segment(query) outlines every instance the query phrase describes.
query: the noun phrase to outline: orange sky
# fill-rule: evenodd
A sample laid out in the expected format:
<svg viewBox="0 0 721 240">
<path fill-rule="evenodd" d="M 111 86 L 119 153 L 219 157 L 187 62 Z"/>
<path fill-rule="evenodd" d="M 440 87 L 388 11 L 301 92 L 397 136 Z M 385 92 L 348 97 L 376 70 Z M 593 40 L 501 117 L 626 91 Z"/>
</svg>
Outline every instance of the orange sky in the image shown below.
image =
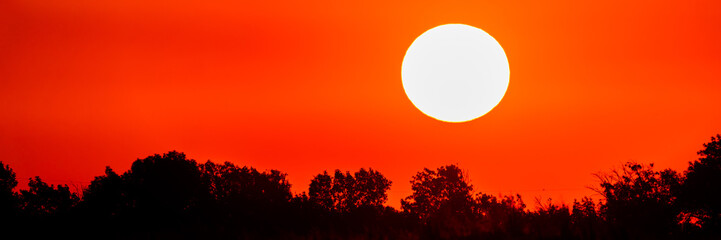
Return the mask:
<svg viewBox="0 0 721 240">
<path fill-rule="evenodd" d="M 304 1 L 284 2 L 269 1 L 197 3 L 193 1 L 73 1 L 10 0 L 0 2 L 0 157 L 23 179 L 38 175 L 52 183 L 87 183 L 107 165 L 124 172 L 136 158 L 176 149 L 199 161 L 224 161 L 287 172 L 295 192 L 305 191 L 312 176 L 325 170 L 373 167 L 393 181 L 388 204 L 399 207 L 399 199 L 410 194 L 410 177 L 423 168 L 457 163 L 469 173 L 476 190 L 494 194 L 521 193 L 531 206 L 537 196 L 567 202 L 594 193 L 584 187 L 597 185 L 592 173 L 608 170 L 630 160 L 683 170 L 710 136 L 721 132 L 721 98 L 721 1 L 607 1 L 587 3 L 583 1 L 405 1 L 381 1 L 358 3 Z M 507 95 L 492 112 L 474 121 L 458 124 L 444 123 L 425 116 L 405 97 L 400 77 L 401 63 L 407 47 L 425 30 L 445 23 L 463 23 L 482 28 L 502 44 L 510 61 L 511 77 Z"/>
</svg>

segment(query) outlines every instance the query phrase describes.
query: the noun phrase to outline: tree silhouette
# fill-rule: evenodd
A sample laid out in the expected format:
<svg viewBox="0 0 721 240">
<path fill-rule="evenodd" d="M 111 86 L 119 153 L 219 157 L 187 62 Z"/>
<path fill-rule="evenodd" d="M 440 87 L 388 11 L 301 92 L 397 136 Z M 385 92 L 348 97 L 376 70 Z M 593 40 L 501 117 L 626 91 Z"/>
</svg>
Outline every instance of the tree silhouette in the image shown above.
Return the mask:
<svg viewBox="0 0 721 240">
<path fill-rule="evenodd" d="M 309 188 L 309 200 L 317 204 L 325 209 L 340 212 L 347 212 L 362 208 L 381 208 L 387 199 L 387 195 L 386 191 L 390 188 L 391 181 L 386 178 L 379 172 L 372 169 L 366 170 L 362 168 L 352 175 L 348 172 L 344 173 L 337 169 L 332 177 L 325 172 L 314 177 L 311 181 Z"/>
<path fill-rule="evenodd" d="M 311 181 L 307 201 L 308 209 L 317 209 L 313 212 L 307 212 L 304 218 L 312 223 L 309 228 L 316 232 L 323 232 L 332 233 L 329 238 L 346 239 L 361 236 L 382 236 L 395 238 L 390 236 L 400 237 L 407 226 L 404 218 L 391 208 L 382 206 L 387 200 L 387 191 L 392 183 L 377 170 L 361 168 L 353 174 L 336 170 L 332 176 L 326 172 L 316 175 Z M 302 203 L 304 195 L 300 195 L 298 201 Z"/>
<path fill-rule="evenodd" d="M 244 235 L 251 231 L 268 233 L 271 225 L 276 226 L 285 220 L 279 216 L 287 210 L 291 198 L 290 187 L 285 174 L 275 170 L 261 172 L 249 167 L 239 167 L 231 163 L 217 164 L 209 161 L 204 164 L 198 165 L 195 160 L 189 159 L 182 153 L 172 151 L 162 155 L 154 155 L 136 160 L 128 171 L 120 176 L 107 166 L 105 175 L 96 177 L 84 192 L 84 197 L 80 207 L 85 217 L 102 220 L 113 224 L 96 225 L 92 222 L 88 222 L 101 232 L 111 232 L 130 228 L 119 238 L 156 237 L 167 237 L 200 236 L 199 230 L 191 226 L 202 225 L 209 229 L 215 229 L 215 237 Z M 183 234 L 176 231 L 183 228 Z"/>
<path fill-rule="evenodd" d="M 245 167 L 238 167 L 228 161 L 221 165 L 209 161 L 200 166 L 203 181 L 208 185 L 211 196 L 216 200 L 224 204 L 242 203 L 255 204 L 285 204 L 289 202 L 292 196 L 290 192 L 290 185 L 286 179 L 286 174 L 273 169 L 269 172 L 259 172 L 255 168 Z"/>
<path fill-rule="evenodd" d="M 118 216 L 126 213 L 131 205 L 127 195 L 127 187 L 123 181 L 123 179 L 109 167 L 106 167 L 104 176 L 97 176 L 83 192 L 83 200 L 80 205 L 81 209 L 90 217 L 98 219 L 109 220 L 112 218 L 117 218 Z"/>
<path fill-rule="evenodd" d="M 8 226 L 17 216 L 18 212 L 17 210 L 19 206 L 18 203 L 18 199 L 17 195 L 12 191 L 18 184 L 15 173 L 9 166 L 4 164 L 0 161 L 0 226 Z"/>
<path fill-rule="evenodd" d="M 341 212 L 347 212 L 355 208 L 355 205 L 354 205 L 356 197 L 355 186 L 355 178 L 348 172 L 344 173 L 336 169 L 332 184 L 331 191 L 334 201 L 334 210 Z"/>
<path fill-rule="evenodd" d="M 333 178 L 325 171 L 321 174 L 319 174 L 312 179 L 309 187 L 309 191 L 308 195 L 309 201 L 317 204 L 326 210 L 335 210 L 335 202 L 333 192 Z"/>
<path fill-rule="evenodd" d="M 79 201 L 79 197 L 74 193 L 72 193 L 67 185 L 56 185 L 58 186 L 49 185 L 36 176 L 36 177 L 30 179 L 28 184 L 29 188 L 28 190 L 21 190 L 20 194 L 22 201 L 22 210 L 28 215 L 32 217 L 47 217 L 59 215 L 68 214 L 71 210 Z"/>
<path fill-rule="evenodd" d="M 605 239 L 606 236 L 601 235 L 604 231 L 603 219 L 599 214 L 599 210 L 598 206 L 594 201 L 594 200 L 588 197 L 584 197 L 580 202 L 576 200 L 573 202 L 571 218 L 573 229 L 573 235 L 582 240 L 593 239 Z"/>
<path fill-rule="evenodd" d="M 201 190 L 200 172 L 195 161 L 187 159 L 183 153 L 179 153 L 175 151 L 172 151 L 162 155 L 157 154 L 141 159 L 136 160 L 132 165 L 129 171 L 121 175 L 127 186 L 127 195 L 131 207 L 135 213 L 141 213 L 147 217 L 158 217 L 162 216 L 167 219 L 175 218 L 181 212 L 197 203 Z"/>
<path fill-rule="evenodd" d="M 343 239 L 568 239 L 589 240 L 622 239 L 720 239 L 721 135 L 715 135 L 699 153 L 700 157 L 682 175 L 670 169 L 658 171 L 651 165 L 627 163 L 620 169 L 606 174 L 596 174 L 601 183 L 595 190 L 603 197 L 597 201 L 590 198 L 575 200 L 571 206 L 536 199 L 537 209 L 527 209 L 520 195 L 496 196 L 473 192 L 473 187 L 457 165 L 442 166 L 432 170 L 425 168 L 412 177 L 412 194 L 401 201 L 402 212 L 385 205 L 391 182 L 378 171 L 361 169 L 353 173 L 336 170 L 331 174 L 324 172 L 315 176 L 305 192 L 293 196 L 285 173 L 276 170 L 260 171 L 248 166 L 238 166 L 229 162 L 218 164 L 208 161 L 202 165 L 176 151 L 135 160 L 128 171 L 118 174 L 109 167 L 83 190 L 82 199 L 65 185 L 52 185 L 44 182 L 38 177 L 31 178 L 27 188 L 16 193 L 17 180 L 12 169 L 0 161 L 0 231 L 1 237 L 20 236 L 24 239 L 64 238 L 143 239 Z"/>
<path fill-rule="evenodd" d="M 401 201 L 403 211 L 417 217 L 427 228 L 431 235 L 435 237 L 446 238 L 464 237 L 472 234 L 472 230 L 469 228 L 470 222 L 474 222 L 477 215 L 474 212 L 475 208 L 472 193 L 473 187 L 469 183 L 459 167 L 455 165 L 448 165 L 440 167 L 436 170 L 425 169 L 414 176 L 411 181 L 413 194 Z"/>
<path fill-rule="evenodd" d="M 354 198 L 356 207 L 381 207 L 387 200 L 387 190 L 391 187 L 392 182 L 386 178 L 379 172 L 372 169 L 366 170 L 362 168 L 359 171 L 354 173 L 355 183 L 354 189 L 356 195 Z"/>
<path fill-rule="evenodd" d="M 266 172 L 259 172 L 255 168 L 245 167 L 239 167 L 229 162 L 219 165 L 209 161 L 200 166 L 202 180 L 209 192 L 210 200 L 204 209 L 208 215 L 205 220 L 221 227 L 222 235 L 237 235 L 242 234 L 247 235 L 251 232 L 255 232 L 265 237 L 279 232 L 278 228 L 288 228 L 291 220 L 288 216 L 284 217 L 282 215 L 288 213 L 291 199 L 290 185 L 286 179 L 286 174 L 273 170 Z"/>
<path fill-rule="evenodd" d="M 629 162 L 624 165 L 620 171 L 614 171 L 610 174 L 604 175 L 598 174 L 601 188 L 596 190 L 605 198 L 605 204 L 600 208 L 610 225 L 612 238 L 648 239 L 659 239 L 668 238 L 677 232 L 679 219 L 677 216 L 680 212 L 675 202 L 676 198 L 673 193 L 680 185 L 681 178 L 675 171 L 668 169 L 661 171 L 653 171 L 653 164 L 645 165 Z"/>
<path fill-rule="evenodd" d="M 441 166 L 436 170 L 432 170 L 425 168 L 422 172 L 418 172 L 412 179 L 411 183 L 413 192 L 411 196 L 405 198 L 402 202 L 402 209 L 417 216 L 421 219 L 427 219 L 442 210 L 448 209 L 452 212 L 463 213 L 471 213 L 473 201 L 471 196 L 473 188 L 467 181 L 461 170 L 455 165 Z"/>
<path fill-rule="evenodd" d="M 689 166 L 686 172 L 686 178 L 679 191 L 679 201 L 684 211 L 690 214 L 690 218 L 697 220 L 699 225 L 706 231 L 712 232 L 717 235 L 721 235 L 721 135 L 717 135 L 712 137 L 710 142 L 703 144 L 704 149 L 700 150 L 697 154 L 701 157 L 694 162 L 689 162 Z"/>
</svg>

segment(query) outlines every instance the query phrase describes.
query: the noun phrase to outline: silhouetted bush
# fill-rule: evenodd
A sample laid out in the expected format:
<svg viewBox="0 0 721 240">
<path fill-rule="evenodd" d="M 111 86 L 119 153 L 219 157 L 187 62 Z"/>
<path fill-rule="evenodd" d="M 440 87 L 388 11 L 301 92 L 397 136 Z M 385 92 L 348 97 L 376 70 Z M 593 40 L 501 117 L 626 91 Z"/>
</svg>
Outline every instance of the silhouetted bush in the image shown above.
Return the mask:
<svg viewBox="0 0 721 240">
<path fill-rule="evenodd" d="M 606 227 L 602 217 L 599 212 L 600 208 L 591 198 L 585 197 L 580 201 L 574 200 L 571 217 L 572 227 L 572 233 L 577 239 L 582 240 L 604 239 L 608 239 L 608 235 L 604 235 Z"/>
<path fill-rule="evenodd" d="M 520 195 L 512 196 L 502 196 L 498 197 L 482 193 L 478 193 L 475 198 L 476 203 L 478 208 L 477 213 L 480 217 L 479 234 L 487 238 L 496 239 L 517 239 L 525 235 L 529 234 L 528 223 L 528 218 L 529 214 L 523 201 Z"/>
</svg>

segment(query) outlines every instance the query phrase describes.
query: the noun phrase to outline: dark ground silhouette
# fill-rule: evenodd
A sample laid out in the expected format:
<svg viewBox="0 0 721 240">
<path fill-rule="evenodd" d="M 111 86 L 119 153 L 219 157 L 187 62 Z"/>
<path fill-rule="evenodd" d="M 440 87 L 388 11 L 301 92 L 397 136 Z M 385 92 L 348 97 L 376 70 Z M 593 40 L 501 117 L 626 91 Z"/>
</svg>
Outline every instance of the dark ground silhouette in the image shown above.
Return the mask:
<svg viewBox="0 0 721 240">
<path fill-rule="evenodd" d="M 581 240 L 620 239 L 721 239 L 721 135 L 716 135 L 698 152 L 700 159 L 689 163 L 689 169 L 681 174 L 669 169 L 657 171 L 650 165 L 627 163 L 621 169 L 598 175 L 599 185 L 595 190 L 603 196 L 598 202 L 588 198 L 575 200 L 571 206 L 537 201 L 538 209 L 530 210 L 520 196 L 494 196 L 482 193 L 476 193 L 459 167 L 455 165 L 442 166 L 436 169 L 424 169 L 412 177 L 412 194 L 404 199 L 400 210 L 385 206 L 388 190 L 392 183 L 379 172 L 372 169 L 361 169 L 355 173 L 336 171 L 332 174 L 323 171 L 312 179 L 307 192 L 293 196 L 285 174 L 276 170 L 261 172 L 251 167 L 240 167 L 228 162 L 218 164 L 209 161 L 201 164 L 176 151 L 136 160 L 127 172 L 119 174 L 107 167 L 103 176 L 98 176 L 80 193 L 74 193 L 65 185 L 48 185 L 39 177 L 31 178 L 27 190 L 15 190 L 18 183 L 11 167 L 0 162 L 0 231 L 3 239 L 71 238 L 116 239 L 577 239 Z"/>
</svg>

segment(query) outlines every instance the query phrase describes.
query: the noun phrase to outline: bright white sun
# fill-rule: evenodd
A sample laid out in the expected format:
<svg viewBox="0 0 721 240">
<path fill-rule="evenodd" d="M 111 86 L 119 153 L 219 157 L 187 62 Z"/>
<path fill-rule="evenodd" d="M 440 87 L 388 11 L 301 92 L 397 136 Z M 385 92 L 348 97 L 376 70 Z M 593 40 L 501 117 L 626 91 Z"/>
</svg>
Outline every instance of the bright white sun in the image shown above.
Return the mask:
<svg viewBox="0 0 721 240">
<path fill-rule="evenodd" d="M 483 30 L 464 24 L 446 24 L 430 29 L 418 37 L 411 45 L 407 51 L 402 64 L 402 81 L 406 94 L 414 105 L 423 113 L 438 120 L 449 122 L 463 122 L 475 119 L 491 111 L 502 99 L 509 85 L 509 68 L 508 61 L 503 49 L 495 39 Z"/>
</svg>

